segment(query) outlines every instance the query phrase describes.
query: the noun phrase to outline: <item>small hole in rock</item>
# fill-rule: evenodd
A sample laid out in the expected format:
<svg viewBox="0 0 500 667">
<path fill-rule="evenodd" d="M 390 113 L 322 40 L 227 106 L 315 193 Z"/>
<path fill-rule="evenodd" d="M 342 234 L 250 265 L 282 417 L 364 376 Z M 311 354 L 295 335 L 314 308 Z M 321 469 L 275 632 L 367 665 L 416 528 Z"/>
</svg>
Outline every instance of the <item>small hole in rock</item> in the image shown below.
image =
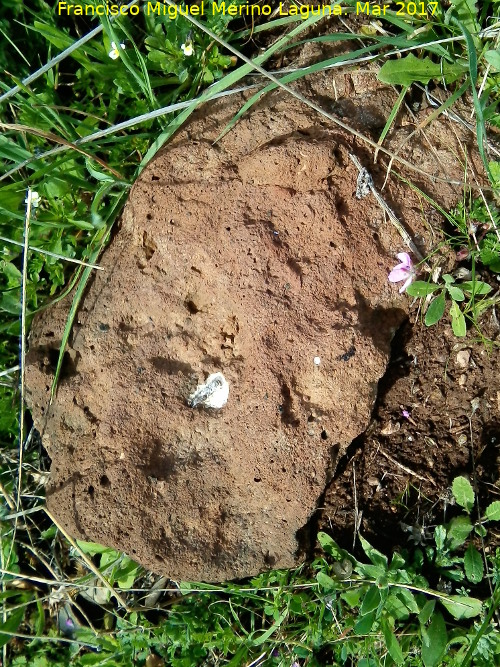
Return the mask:
<svg viewBox="0 0 500 667">
<path fill-rule="evenodd" d="M 87 493 L 91 496 L 95 495 L 94 494 L 95 489 L 94 488 L 92 485 L 90 485 L 87 490 Z"/>
<path fill-rule="evenodd" d="M 316 420 L 315 419 L 313 415 L 309 415 L 308 419 L 307 420 L 308 422 L 312 422 Z"/>
<path fill-rule="evenodd" d="M 254 477 L 254 482 L 259 483 L 257 482 L 261 482 L 261 478 L 259 477 Z"/>
<path fill-rule="evenodd" d="M 100 478 L 100 482 L 101 486 L 107 487 L 111 486 L 110 480 L 109 479 L 106 475 L 102 475 Z"/>
<path fill-rule="evenodd" d="M 322 440 L 326 440 L 328 439 L 328 435 L 326 431 L 327 430 L 323 430 L 321 433 L 321 438 Z"/>
<path fill-rule="evenodd" d="M 185 300 L 185 305 L 188 310 L 191 314 L 195 314 L 199 312 L 199 308 L 196 305 L 193 300 L 189 299 Z"/>
</svg>

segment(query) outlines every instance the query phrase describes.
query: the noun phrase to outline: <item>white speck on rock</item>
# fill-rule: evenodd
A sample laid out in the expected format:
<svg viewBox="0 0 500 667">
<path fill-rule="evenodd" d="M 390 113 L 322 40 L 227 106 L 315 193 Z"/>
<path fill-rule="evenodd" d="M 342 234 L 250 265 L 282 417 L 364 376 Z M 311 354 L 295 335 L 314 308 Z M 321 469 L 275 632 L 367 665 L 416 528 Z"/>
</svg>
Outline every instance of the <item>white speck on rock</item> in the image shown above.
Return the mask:
<svg viewBox="0 0 500 667">
<path fill-rule="evenodd" d="M 313 361 L 316 366 L 319 366 L 321 362 L 321 360 L 319 356 L 315 356 L 317 357 L 314 357 Z"/>
<path fill-rule="evenodd" d="M 204 385 L 199 385 L 195 391 L 188 398 L 188 405 L 193 408 L 199 405 L 209 408 L 216 409 L 221 409 L 227 403 L 229 392 L 229 385 L 222 373 L 218 372 L 209 376 Z"/>
</svg>

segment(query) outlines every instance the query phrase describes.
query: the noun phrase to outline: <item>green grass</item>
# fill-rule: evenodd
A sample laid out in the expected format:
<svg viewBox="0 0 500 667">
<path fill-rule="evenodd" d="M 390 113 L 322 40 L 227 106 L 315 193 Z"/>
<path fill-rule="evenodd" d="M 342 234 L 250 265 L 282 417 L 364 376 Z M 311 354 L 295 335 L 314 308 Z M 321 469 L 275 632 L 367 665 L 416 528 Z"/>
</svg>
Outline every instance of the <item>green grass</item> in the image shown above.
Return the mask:
<svg viewBox="0 0 500 667">
<path fill-rule="evenodd" d="M 288 87 L 295 80 L 321 70 L 377 60 L 380 80 L 402 88 L 433 81 L 446 88 L 446 99 L 434 114 L 452 111 L 457 100 L 470 94 L 479 151 L 493 191 L 500 186 L 500 162 L 488 139 L 487 124 L 500 128 L 499 87 L 500 2 L 453 1 L 446 10 L 440 4 L 431 20 L 388 12 L 381 31 L 371 26 L 358 35 L 340 31 L 313 39 L 343 43 L 345 53 L 296 71 L 268 75 L 265 64 L 304 40 L 318 19 L 277 18 L 246 29 L 222 14 L 195 25 L 182 16 L 173 20 L 142 16 L 99 23 L 57 16 L 52 2 L 11 0 L 0 7 L 1 123 L 0 234 L 2 238 L 0 265 L 0 415 L 1 569 L 0 641 L 5 664 L 20 665 L 254 665 L 393 665 L 490 665 L 500 661 L 500 642 L 489 623 L 499 605 L 500 553 L 484 551 L 491 521 L 499 520 L 497 504 L 471 517 L 477 499 L 464 481 L 454 484 L 453 493 L 463 511 L 448 523 L 435 528 L 429 542 L 388 558 L 363 542 L 364 560 L 357 560 L 326 535 L 319 535 L 323 556 L 296 571 L 266 573 L 244 583 L 219 586 L 185 583 L 154 598 L 151 576 L 125 556 L 95 545 L 71 544 L 43 510 L 43 490 L 38 449 L 29 446 L 20 458 L 19 442 L 26 442 L 18 366 L 23 363 L 24 335 L 35 313 L 71 291 L 74 316 L 87 282 L 119 216 L 130 187 L 144 167 L 198 105 L 237 86 L 254 86 L 255 94 L 241 110 L 243 114 L 268 91 L 280 86 L 309 105 L 333 124 L 347 125 Z M 464 203 L 455 211 L 442 211 L 448 223 L 446 243 L 463 256 L 473 282 L 477 266 L 499 273 L 499 211 L 491 192 L 486 199 L 476 188 L 464 191 Z M 456 333 L 479 324 L 482 313 L 496 302 L 492 296 L 465 289 L 463 282 L 438 284 L 441 294 L 455 304 Z M 374 151 L 418 173 L 419 168 L 390 153 L 383 143 L 403 99 L 402 92 L 378 142 L 351 132 Z M 275 31 L 266 48 L 252 62 L 240 51 L 250 38 L 265 39 L 271 29 Z M 99 604 L 91 619 L 76 597 L 77 591 Z M 41 200 L 27 217 L 25 207 L 28 186 Z M 126 45 L 115 60 L 110 59 L 111 43 Z M 180 46 L 193 40 L 193 56 L 186 56 Z M 452 586 L 453 596 L 436 588 L 443 583 Z M 30 247 L 24 265 L 23 245 Z M 352 12 L 355 2 L 343 3 Z"/>
<path fill-rule="evenodd" d="M 28 590 L 9 589 L 10 626 L 4 623 L 2 637 L 8 640 L 7 630 L 18 636 L 38 636 L 11 659 L 13 665 L 37 664 L 112 665 L 147 664 L 147 657 L 153 653 L 175 667 L 202 664 L 244 665 L 261 658 L 258 664 L 277 665 L 305 664 L 315 666 L 341 664 L 492 665 L 500 658 L 500 637 L 492 631 L 489 620 L 499 602 L 500 553 L 484 555 L 473 544 L 486 539 L 488 526 L 500 519 L 500 502 L 491 503 L 476 521 L 472 517 L 476 509 L 476 498 L 469 481 L 461 476 L 453 482 L 453 495 L 464 512 L 434 529 L 434 536 L 423 546 L 387 557 L 360 538 L 365 557 L 360 561 L 341 548 L 324 532 L 317 537 L 325 554 L 306 567 L 263 574 L 243 584 L 212 585 L 180 583 L 179 587 L 153 590 L 147 574 L 130 559 L 102 546 L 82 543 L 66 555 L 76 571 L 85 572 L 58 586 L 53 579 L 30 579 L 51 591 L 46 597 Z M 58 601 L 65 625 L 71 629 L 74 641 L 67 645 L 47 629 L 46 607 Z M 86 623 L 80 607 L 73 601 L 77 592 L 103 606 L 103 617 Z M 122 606 L 110 605 L 114 594 L 96 577 L 88 573 L 82 555 L 94 556 L 94 570 L 118 591 Z M 484 601 L 471 595 L 471 589 L 489 588 L 493 597 Z M 54 525 L 42 536 L 47 540 L 57 535 Z M 439 582 L 439 591 L 430 586 L 429 577 Z M 453 583 L 458 593 L 445 592 Z"/>
</svg>

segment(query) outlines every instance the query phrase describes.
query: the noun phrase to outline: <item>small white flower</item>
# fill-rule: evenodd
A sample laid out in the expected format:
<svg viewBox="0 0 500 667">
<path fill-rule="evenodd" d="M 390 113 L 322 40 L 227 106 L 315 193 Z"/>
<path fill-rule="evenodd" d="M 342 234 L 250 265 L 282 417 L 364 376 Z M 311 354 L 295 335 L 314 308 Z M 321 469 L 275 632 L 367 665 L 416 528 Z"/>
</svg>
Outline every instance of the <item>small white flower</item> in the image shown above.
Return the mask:
<svg viewBox="0 0 500 667">
<path fill-rule="evenodd" d="M 190 57 L 193 53 L 193 46 L 192 42 L 189 42 L 181 44 L 181 47 L 180 47 L 183 52 L 185 56 Z"/>
<path fill-rule="evenodd" d="M 41 201 L 41 197 L 39 196 L 38 192 L 34 191 L 31 191 L 31 207 L 36 209 L 39 205 Z M 27 205 L 28 203 L 28 196 L 27 196 L 24 201 Z"/>
<path fill-rule="evenodd" d="M 115 60 L 119 58 L 119 50 L 115 42 L 111 42 L 111 50 L 108 54 L 109 57 L 113 60 Z M 125 49 L 125 44 L 120 42 L 119 46 L 121 49 Z"/>
</svg>

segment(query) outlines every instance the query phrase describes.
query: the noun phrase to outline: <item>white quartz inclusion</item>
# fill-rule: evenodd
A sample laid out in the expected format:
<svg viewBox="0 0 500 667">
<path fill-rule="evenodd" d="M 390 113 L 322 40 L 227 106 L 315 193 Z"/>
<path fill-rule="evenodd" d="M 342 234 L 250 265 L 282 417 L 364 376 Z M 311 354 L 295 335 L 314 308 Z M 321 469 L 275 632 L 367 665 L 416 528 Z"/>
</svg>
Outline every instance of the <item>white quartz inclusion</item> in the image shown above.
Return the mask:
<svg viewBox="0 0 500 667">
<path fill-rule="evenodd" d="M 188 397 L 188 405 L 195 408 L 198 404 L 208 408 L 221 409 L 227 403 L 229 392 L 229 385 L 222 373 L 218 372 L 209 376 L 203 385 L 199 385 L 195 391 Z"/>
</svg>

